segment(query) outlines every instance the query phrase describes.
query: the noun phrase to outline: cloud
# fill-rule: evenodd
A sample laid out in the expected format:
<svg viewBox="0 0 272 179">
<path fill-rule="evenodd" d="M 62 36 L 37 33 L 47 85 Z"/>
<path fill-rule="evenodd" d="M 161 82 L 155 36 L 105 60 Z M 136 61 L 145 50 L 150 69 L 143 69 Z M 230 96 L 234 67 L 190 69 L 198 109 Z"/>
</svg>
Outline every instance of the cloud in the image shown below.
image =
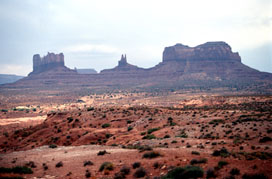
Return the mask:
<svg viewBox="0 0 272 179">
<path fill-rule="evenodd" d="M 32 66 L 28 65 L 16 65 L 4 64 L 6 65 L 1 65 L 0 72 L 0 74 L 14 74 L 18 75 L 25 76 L 32 71 Z"/>
<path fill-rule="evenodd" d="M 144 67 L 149 67 L 160 62 L 164 47 L 180 43 L 191 46 L 195 46 L 210 41 L 225 41 L 231 45 L 233 51 L 239 51 L 243 49 L 254 49 L 262 44 L 272 42 L 272 21 L 271 0 L 246 0 L 222 0 L 208 0 L 204 1 L 194 0 L 189 1 L 181 0 L 172 0 L 168 1 L 160 0 L 139 0 L 135 1 L 119 0 L 112 1 L 104 0 L 39 0 L 2 0 L 0 4 L 0 21 L 1 25 L 0 32 L 0 58 L 7 61 L 0 61 L 0 64 L 11 64 L 22 65 L 31 64 L 33 54 L 39 53 L 43 56 L 47 52 L 64 52 L 65 58 L 65 63 L 71 66 L 91 66 L 100 69 L 113 67 L 122 53 L 126 53 L 131 63 Z"/>
<path fill-rule="evenodd" d="M 88 44 L 80 44 L 76 45 L 70 46 L 63 48 L 63 50 L 64 52 L 73 53 L 87 52 L 94 53 L 120 53 L 120 50 L 117 48 L 111 46 L 105 45 Z"/>
</svg>

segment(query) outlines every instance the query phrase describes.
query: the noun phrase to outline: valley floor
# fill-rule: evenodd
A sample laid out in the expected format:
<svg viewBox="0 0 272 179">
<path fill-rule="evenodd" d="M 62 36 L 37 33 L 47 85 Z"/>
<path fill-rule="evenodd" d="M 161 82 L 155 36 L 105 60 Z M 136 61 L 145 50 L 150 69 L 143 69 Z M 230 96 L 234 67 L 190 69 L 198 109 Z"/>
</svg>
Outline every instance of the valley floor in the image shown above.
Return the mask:
<svg viewBox="0 0 272 179">
<path fill-rule="evenodd" d="M 252 177 L 265 178 L 272 176 L 272 96 L 258 96 L 254 95 L 238 96 L 195 94 L 191 95 L 174 93 L 164 95 L 124 93 L 114 94 L 83 96 L 69 103 L 46 103 L 36 104 L 11 104 L 0 112 L 0 177 L 11 177 L 19 176 L 27 178 L 132 178 L 142 177 L 157 178 L 171 178 L 170 173 L 178 167 L 190 166 L 194 174 L 200 173 L 199 178 L 248 178 Z M 10 172 L 14 166 L 26 166 L 33 171 L 28 174 Z M 190 173 L 188 167 L 183 169 Z"/>
</svg>

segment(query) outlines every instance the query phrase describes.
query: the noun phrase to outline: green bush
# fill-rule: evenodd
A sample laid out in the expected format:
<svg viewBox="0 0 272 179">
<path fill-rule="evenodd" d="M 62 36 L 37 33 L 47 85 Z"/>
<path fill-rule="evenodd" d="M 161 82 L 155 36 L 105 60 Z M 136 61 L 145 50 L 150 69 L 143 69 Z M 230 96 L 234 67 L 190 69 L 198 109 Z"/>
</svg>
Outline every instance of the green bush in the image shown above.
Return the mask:
<svg viewBox="0 0 272 179">
<path fill-rule="evenodd" d="M 94 107 L 89 107 L 88 106 L 87 111 L 91 111 L 94 110 Z"/>
<path fill-rule="evenodd" d="M 211 121 L 210 120 L 209 124 L 215 124 L 220 123 L 224 123 L 224 120 L 220 119 L 215 119 Z"/>
<path fill-rule="evenodd" d="M 192 154 L 195 155 L 200 155 L 200 153 L 196 151 L 192 151 Z"/>
<path fill-rule="evenodd" d="M 207 163 L 207 159 L 206 158 L 203 158 L 199 159 L 192 159 L 190 162 L 191 165 L 198 164 Z"/>
<path fill-rule="evenodd" d="M 142 138 L 142 139 L 146 139 L 151 140 L 152 139 L 156 139 L 156 136 L 152 134 L 147 134 L 147 135 Z"/>
<path fill-rule="evenodd" d="M 183 167 L 178 167 L 170 171 L 164 176 L 163 175 L 162 179 L 178 179 L 182 178 L 183 179 L 196 178 L 203 177 L 204 173 L 202 169 L 203 168 L 201 168 L 197 166 L 189 166 L 191 165 Z"/>
<path fill-rule="evenodd" d="M 63 166 L 63 165 L 62 161 L 61 161 L 57 163 L 55 167 L 58 168 Z"/>
<path fill-rule="evenodd" d="M 160 156 L 162 155 L 158 152 L 152 151 L 150 152 L 146 152 L 148 153 L 143 154 L 143 158 L 149 158 L 150 159 L 155 158 Z"/>
<path fill-rule="evenodd" d="M 93 165 L 93 162 L 89 161 L 84 161 L 83 164 L 84 168 L 85 166 L 89 166 Z"/>
<path fill-rule="evenodd" d="M 146 171 L 143 167 L 139 168 L 135 171 L 135 172 L 133 176 L 136 178 L 141 178 L 145 176 L 147 172 Z"/>
<path fill-rule="evenodd" d="M 128 175 L 130 172 L 130 167 L 129 167 L 125 165 L 126 166 L 123 166 L 120 170 L 120 172 L 124 174 L 124 175 Z"/>
<path fill-rule="evenodd" d="M 134 128 L 132 126 L 128 126 L 127 131 L 130 131 Z"/>
<path fill-rule="evenodd" d="M 73 119 L 72 117 L 68 117 L 67 119 L 69 124 L 70 123 L 74 120 Z"/>
<path fill-rule="evenodd" d="M 105 162 L 102 164 L 101 165 L 99 169 L 100 173 L 101 172 L 104 170 L 108 170 L 112 171 L 114 169 L 114 165 L 110 162 Z"/>
<path fill-rule="evenodd" d="M 222 160 L 218 162 L 218 169 L 221 169 L 223 166 L 228 165 L 228 162 L 223 160 Z"/>
<path fill-rule="evenodd" d="M 0 167 L 0 173 L 10 173 L 25 174 L 31 174 L 33 173 L 32 169 L 25 166 L 15 166 L 17 167 L 10 168 Z"/>
<path fill-rule="evenodd" d="M 109 123 L 106 123 L 102 125 L 102 128 L 107 128 L 111 126 Z"/>
<path fill-rule="evenodd" d="M 259 140 L 259 143 L 263 143 L 267 142 L 272 141 L 272 138 L 267 136 L 264 137 Z"/>
<path fill-rule="evenodd" d="M 96 154 L 99 155 L 97 156 L 104 155 L 107 153 L 106 150 L 102 150 L 104 151 L 100 151 Z"/>
<path fill-rule="evenodd" d="M 215 156 L 227 157 L 231 155 L 230 154 L 226 148 L 222 148 L 219 150 L 215 150 L 212 155 Z"/>
<path fill-rule="evenodd" d="M 49 148 L 57 148 L 57 145 L 55 144 L 51 144 L 50 143 Z"/>
<path fill-rule="evenodd" d="M 265 175 L 266 174 L 259 173 L 257 174 L 244 174 L 242 177 L 242 179 L 267 179 L 270 178 Z"/>
<path fill-rule="evenodd" d="M 133 169 L 139 168 L 141 165 L 141 163 L 140 162 L 136 162 L 132 164 Z"/>
<path fill-rule="evenodd" d="M 150 128 L 152 129 L 148 129 L 147 133 L 150 134 L 160 129 L 161 128 Z"/>
<path fill-rule="evenodd" d="M 237 168 L 232 168 L 230 172 L 231 175 L 239 175 L 240 174 L 240 170 Z"/>
</svg>

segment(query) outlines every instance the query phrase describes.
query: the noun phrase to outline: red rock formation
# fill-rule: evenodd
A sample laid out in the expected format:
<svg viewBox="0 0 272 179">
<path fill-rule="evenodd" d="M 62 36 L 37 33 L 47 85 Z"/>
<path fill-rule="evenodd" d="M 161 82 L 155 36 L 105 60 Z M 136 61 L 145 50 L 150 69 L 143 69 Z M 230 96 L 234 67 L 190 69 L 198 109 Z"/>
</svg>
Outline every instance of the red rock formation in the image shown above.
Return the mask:
<svg viewBox="0 0 272 179">
<path fill-rule="evenodd" d="M 167 47 L 165 49 L 163 53 L 163 62 L 170 61 L 195 60 L 207 60 L 218 61 L 225 60 L 232 61 L 237 61 L 241 62 L 241 59 L 238 53 L 233 53 L 230 46 L 227 43 L 223 42 L 207 42 L 207 43 L 193 47 L 186 46 L 181 44 L 176 44 L 175 46 Z"/>
<path fill-rule="evenodd" d="M 102 75 L 104 73 L 124 73 L 122 72 L 129 73 L 135 73 L 135 71 L 143 72 L 141 71 L 145 70 L 134 65 L 132 65 L 128 63 L 127 64 L 127 60 L 126 55 L 123 55 L 122 53 L 121 59 L 122 60 L 118 61 L 118 66 L 114 67 L 116 68 L 103 70 L 101 71 Z"/>
<path fill-rule="evenodd" d="M 39 54 L 34 55 L 33 58 L 33 72 L 31 73 L 35 74 L 50 70 L 59 67 L 65 67 L 64 62 L 64 57 L 63 53 L 57 54 L 47 52 L 49 53 L 45 56 L 41 58 Z"/>
</svg>

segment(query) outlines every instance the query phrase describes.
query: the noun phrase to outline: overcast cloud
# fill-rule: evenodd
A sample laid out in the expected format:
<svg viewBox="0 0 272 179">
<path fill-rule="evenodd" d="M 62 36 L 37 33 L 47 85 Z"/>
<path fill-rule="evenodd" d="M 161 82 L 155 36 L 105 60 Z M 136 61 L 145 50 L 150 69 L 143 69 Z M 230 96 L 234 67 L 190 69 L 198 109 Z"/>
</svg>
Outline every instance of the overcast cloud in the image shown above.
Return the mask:
<svg viewBox="0 0 272 179">
<path fill-rule="evenodd" d="M 230 44 L 233 50 L 239 52 L 243 63 L 259 70 L 272 72 L 272 0 L 193 0 L 187 1 L 177 0 L 160 1 L 156 0 L 116 0 L 112 1 L 104 0 L 0 0 L 0 66 L 0 73 L 27 75 L 32 69 L 32 56 L 37 53 L 43 56 L 49 52 L 64 53 L 66 65 L 71 68 L 94 68 L 98 71 L 116 66 L 122 53 L 126 53 L 129 63 L 142 67 L 151 67 L 161 62 L 164 47 L 180 43 L 191 46 L 195 46 L 210 41 L 225 41 Z"/>
</svg>

